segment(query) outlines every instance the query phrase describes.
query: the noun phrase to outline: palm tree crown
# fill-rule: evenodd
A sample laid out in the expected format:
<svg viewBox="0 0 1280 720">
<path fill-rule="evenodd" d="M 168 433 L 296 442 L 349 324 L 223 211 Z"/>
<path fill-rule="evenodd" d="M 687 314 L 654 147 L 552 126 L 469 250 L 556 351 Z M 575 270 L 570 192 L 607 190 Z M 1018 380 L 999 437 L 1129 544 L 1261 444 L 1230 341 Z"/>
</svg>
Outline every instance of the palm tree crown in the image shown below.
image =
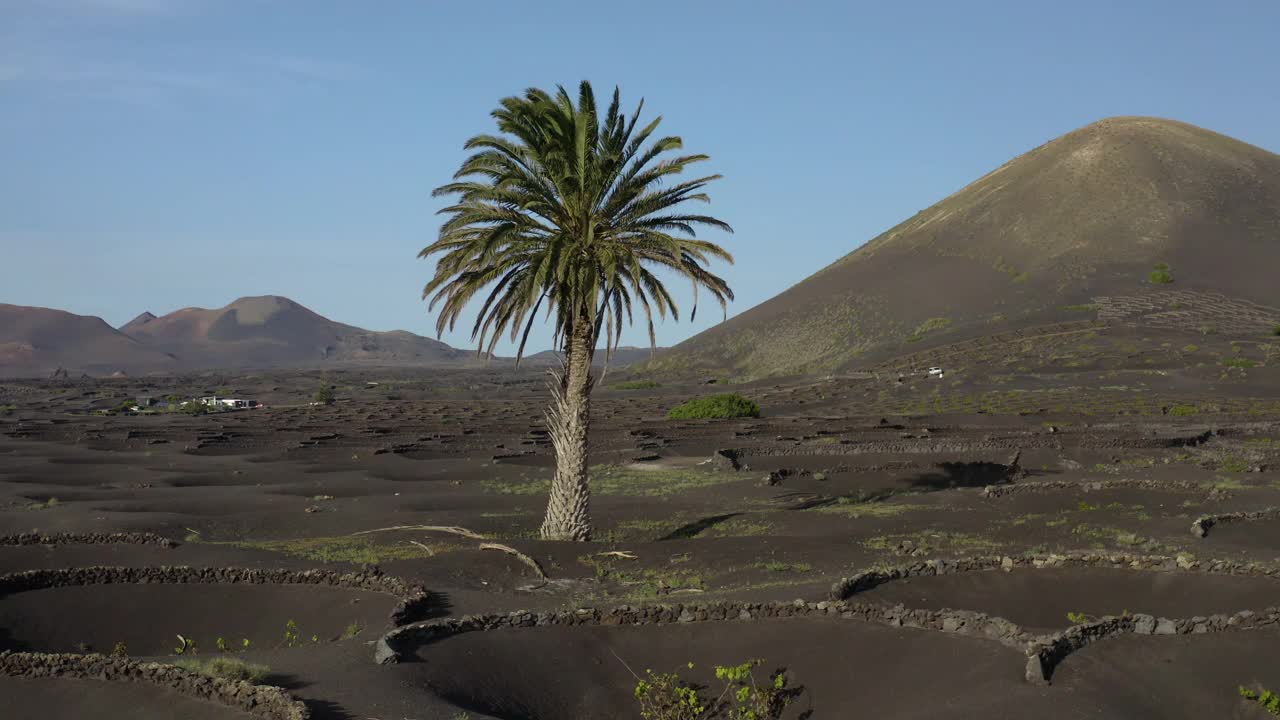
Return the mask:
<svg viewBox="0 0 1280 720">
<path fill-rule="evenodd" d="M 653 316 L 680 318 L 675 301 L 654 270 L 661 268 L 692 281 L 695 316 L 699 287 L 709 291 L 724 309 L 734 295 L 724 280 L 705 269 L 710 257 L 732 262 L 731 255 L 717 245 L 696 238 L 695 227 L 708 226 L 732 232 L 728 224 L 711 216 L 687 212 L 680 207 L 689 201 L 710 201 L 703 189 L 720 175 L 709 175 L 668 184 L 663 181 L 708 158 L 704 155 L 664 155 L 682 148 L 680 137 L 665 136 L 649 142 L 662 118 L 637 128 L 643 100 L 629 118 L 621 112 L 618 89 L 602 119 L 590 83 L 582 82 L 576 105 L 563 86 L 554 94 L 531 88 L 522 96 L 505 98 L 492 114 L 502 135 L 478 135 L 464 145 L 472 152 L 449 183 L 433 191 L 435 196 L 456 196 L 452 204 L 439 211 L 446 216 L 437 240 L 418 254 L 423 258 L 439 254 L 434 276 L 422 292 L 433 311 L 438 304 L 437 334 L 453 329 L 467 302 L 490 287 L 471 332 L 479 351 L 490 355 L 504 332 L 518 345 L 517 361 L 523 356 L 530 329 L 542 305 L 549 319 L 554 314 L 555 344 L 567 348 L 571 332 L 586 333 L 593 353 L 603 325 L 606 353 L 618 344 L 624 319 L 630 324 L 634 306 L 641 308 L 654 344 Z"/>
</svg>

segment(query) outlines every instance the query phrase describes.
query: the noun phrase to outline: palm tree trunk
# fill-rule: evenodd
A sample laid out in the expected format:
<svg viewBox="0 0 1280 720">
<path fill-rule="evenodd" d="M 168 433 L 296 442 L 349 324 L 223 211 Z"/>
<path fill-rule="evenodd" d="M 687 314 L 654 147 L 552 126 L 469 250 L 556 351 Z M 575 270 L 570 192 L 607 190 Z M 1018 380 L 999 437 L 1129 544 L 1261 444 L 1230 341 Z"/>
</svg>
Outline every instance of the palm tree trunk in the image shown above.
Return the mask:
<svg viewBox="0 0 1280 720">
<path fill-rule="evenodd" d="M 549 502 L 540 532 L 542 539 L 585 541 L 590 539 L 589 495 L 587 446 L 589 426 L 589 401 L 594 379 L 591 374 L 594 326 L 583 318 L 573 324 L 563 369 L 553 377 L 553 404 L 547 414 L 548 428 L 556 458 L 556 471 L 551 485 Z"/>
</svg>

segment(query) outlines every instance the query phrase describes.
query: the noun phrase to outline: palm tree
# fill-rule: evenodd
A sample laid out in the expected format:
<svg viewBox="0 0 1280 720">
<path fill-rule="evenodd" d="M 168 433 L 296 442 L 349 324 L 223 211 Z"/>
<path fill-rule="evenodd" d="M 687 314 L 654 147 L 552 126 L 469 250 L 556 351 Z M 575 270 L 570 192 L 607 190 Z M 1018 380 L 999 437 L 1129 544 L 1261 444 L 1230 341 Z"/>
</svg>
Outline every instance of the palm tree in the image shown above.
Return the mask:
<svg viewBox="0 0 1280 720">
<path fill-rule="evenodd" d="M 722 247 L 696 238 L 695 228 L 707 226 L 733 232 L 728 224 L 708 215 L 691 213 L 682 207 L 689 201 L 710 201 L 703 190 L 718 174 L 663 184 L 690 166 L 708 159 L 706 155 L 664 155 L 683 148 L 680 137 L 652 138 L 661 118 L 637 128 L 643 100 L 629 118 L 621 112 L 618 89 L 602 118 L 589 82 L 580 84 L 577 105 L 562 86 L 554 95 L 536 88 L 503 100 L 492 114 L 502 135 L 477 135 L 464 145 L 472 153 L 454 175 L 454 181 L 433 191 L 435 196 L 454 196 L 436 241 L 418 254 L 423 258 L 439 254 L 434 275 L 422 293 L 433 311 L 438 305 L 437 334 L 453 329 L 467 302 L 487 290 L 471 333 L 480 353 L 489 357 L 504 332 L 518 345 L 516 363 L 522 358 L 531 327 L 541 308 L 554 325 L 554 343 L 564 351 L 564 363 L 552 380 L 553 403 L 546 416 L 557 463 L 541 535 L 544 539 L 589 540 L 590 534 L 587 446 L 593 358 L 602 332 L 607 360 L 619 343 L 624 322 L 631 324 L 635 307 L 642 311 L 654 346 L 654 314 L 679 320 L 677 304 L 655 270 L 683 277 L 692 282 L 695 317 L 699 287 L 709 292 L 724 310 L 733 293 L 724 280 L 705 269 L 710 257 L 733 261 Z"/>
</svg>

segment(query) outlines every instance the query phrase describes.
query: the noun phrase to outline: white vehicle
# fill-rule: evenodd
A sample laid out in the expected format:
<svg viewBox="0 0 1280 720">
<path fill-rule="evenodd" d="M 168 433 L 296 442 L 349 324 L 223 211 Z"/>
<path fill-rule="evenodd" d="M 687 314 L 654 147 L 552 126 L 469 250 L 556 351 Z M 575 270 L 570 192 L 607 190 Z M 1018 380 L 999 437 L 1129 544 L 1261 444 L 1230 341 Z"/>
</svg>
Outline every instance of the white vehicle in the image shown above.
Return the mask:
<svg viewBox="0 0 1280 720">
<path fill-rule="evenodd" d="M 944 375 L 944 370 L 940 367 L 932 367 L 928 369 L 927 374 L 928 377 L 933 377 L 942 378 Z"/>
</svg>

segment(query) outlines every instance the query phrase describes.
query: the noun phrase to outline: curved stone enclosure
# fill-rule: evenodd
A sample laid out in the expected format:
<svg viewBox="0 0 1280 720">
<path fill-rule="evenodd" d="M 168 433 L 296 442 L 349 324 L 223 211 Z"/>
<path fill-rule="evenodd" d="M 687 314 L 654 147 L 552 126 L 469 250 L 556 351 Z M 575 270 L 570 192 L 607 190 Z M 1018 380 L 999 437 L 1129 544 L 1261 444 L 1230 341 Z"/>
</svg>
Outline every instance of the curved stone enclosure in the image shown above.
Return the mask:
<svg viewBox="0 0 1280 720">
<path fill-rule="evenodd" d="M 520 611 L 439 619 L 402 626 L 383 635 L 375 645 L 375 663 L 389 664 L 406 660 L 418 647 L 458 634 L 500 629 L 556 626 L 563 627 L 598 625 L 659 625 L 713 621 L 740 620 L 745 621 L 797 617 L 833 616 L 894 627 L 918 628 L 988 638 L 1021 652 L 1033 636 L 1011 621 L 967 610 L 926 610 L 839 601 L 808 602 L 796 600 L 792 602 L 765 603 L 727 602 L 700 604 L 621 606 L 607 610 L 585 609 L 549 612 Z"/>
<path fill-rule="evenodd" d="M 1202 539 L 1207 536 L 1210 529 L 1216 525 L 1245 521 L 1268 520 L 1280 519 L 1280 508 L 1272 507 L 1257 511 L 1238 512 L 1212 515 L 1205 515 L 1198 518 L 1191 524 L 1191 534 Z"/>
<path fill-rule="evenodd" d="M 1166 635 L 1246 630 L 1280 625 L 1280 607 L 1178 619 L 1160 618 L 1142 614 L 1104 617 L 1054 633 L 1035 635 L 1007 619 L 967 610 L 930 610 L 854 602 L 849 599 L 860 591 L 903 578 L 1024 568 L 1096 567 L 1123 568 L 1149 572 L 1195 572 L 1280 578 L 1280 569 L 1228 560 L 1200 560 L 1188 555 L 1176 557 L 1086 553 L 980 557 L 951 560 L 934 559 L 893 568 L 869 569 L 833 584 L 830 600 L 820 602 L 760 603 L 727 602 L 683 605 L 623 606 L 605 610 L 588 608 L 553 612 L 522 611 L 446 618 L 400 626 L 382 636 L 375 644 L 375 663 L 388 664 L 408 660 L 419 647 L 456 634 L 511 628 L 600 625 L 653 625 L 715 621 L 830 616 L 897 627 L 915 628 L 986 638 L 1024 653 L 1027 659 L 1023 677 L 1030 683 L 1048 685 L 1056 666 L 1072 653 L 1096 641 L 1124 633 Z"/>
<path fill-rule="evenodd" d="M 1049 685 L 1054 670 L 1068 655 L 1094 642 L 1125 633 L 1144 635 L 1173 635 L 1273 628 L 1280 626 L 1280 607 L 1270 607 L 1260 611 L 1243 610 L 1229 615 L 1220 614 L 1177 619 L 1159 618 L 1142 614 L 1104 617 L 1095 621 L 1074 626 L 1066 630 L 1039 638 L 1027 646 L 1026 680 L 1032 684 Z"/>
<path fill-rule="evenodd" d="M 1046 555 L 1034 554 L 962 558 L 950 560 L 935 559 L 889 568 L 878 568 L 866 570 L 833 584 L 831 591 L 831 599 L 844 600 L 859 592 L 887 582 L 906 578 L 1014 568 L 1083 567 L 1124 568 L 1147 571 L 1193 571 L 1209 573 L 1280 578 L 1280 569 L 1232 560 L 1200 560 L 1187 554 L 1176 557 L 1120 554 L 1071 553 Z"/>
<path fill-rule="evenodd" d="M 1125 568 L 1153 572 L 1193 572 L 1275 578 L 1280 580 L 1280 569 L 1232 560 L 1200 560 L 1188 555 L 1175 557 L 1114 554 L 1074 553 L 1058 555 L 1036 555 L 966 558 L 955 560 L 930 560 L 892 568 L 867 570 L 833 584 L 831 595 L 835 600 L 845 600 L 859 592 L 884 583 L 905 578 L 1014 568 L 1085 567 Z M 1124 633 L 1170 635 L 1241 630 L 1276 626 L 1280 621 L 1280 606 L 1259 611 L 1245 610 L 1229 615 L 1220 614 L 1180 619 L 1159 618 L 1149 615 L 1108 616 L 1055 633 L 1031 638 L 1024 647 L 1028 659 L 1025 674 L 1027 681 L 1036 684 L 1048 684 L 1056 667 L 1070 654 L 1096 641 Z"/>
<path fill-rule="evenodd" d="M 271 570 L 244 568 L 196 568 L 183 566 L 137 567 L 94 566 L 81 568 L 29 570 L 0 576 L 0 595 L 47 588 L 120 583 L 146 584 L 151 583 L 182 584 L 269 584 L 318 585 L 380 592 L 398 597 L 399 601 L 390 615 L 390 625 L 397 626 L 425 617 L 435 600 L 426 589 L 403 580 L 376 572 L 341 573 L 327 570 L 298 571 L 277 569 Z"/>
<path fill-rule="evenodd" d="M 281 688 L 201 675 L 172 665 L 99 655 L 31 653 L 0 651 L 0 674 L 20 678 L 58 678 L 89 679 L 113 682 L 147 683 L 169 689 L 190 697 L 227 706 L 265 720 L 310 720 L 310 711 L 304 703 L 294 698 Z"/>
</svg>

